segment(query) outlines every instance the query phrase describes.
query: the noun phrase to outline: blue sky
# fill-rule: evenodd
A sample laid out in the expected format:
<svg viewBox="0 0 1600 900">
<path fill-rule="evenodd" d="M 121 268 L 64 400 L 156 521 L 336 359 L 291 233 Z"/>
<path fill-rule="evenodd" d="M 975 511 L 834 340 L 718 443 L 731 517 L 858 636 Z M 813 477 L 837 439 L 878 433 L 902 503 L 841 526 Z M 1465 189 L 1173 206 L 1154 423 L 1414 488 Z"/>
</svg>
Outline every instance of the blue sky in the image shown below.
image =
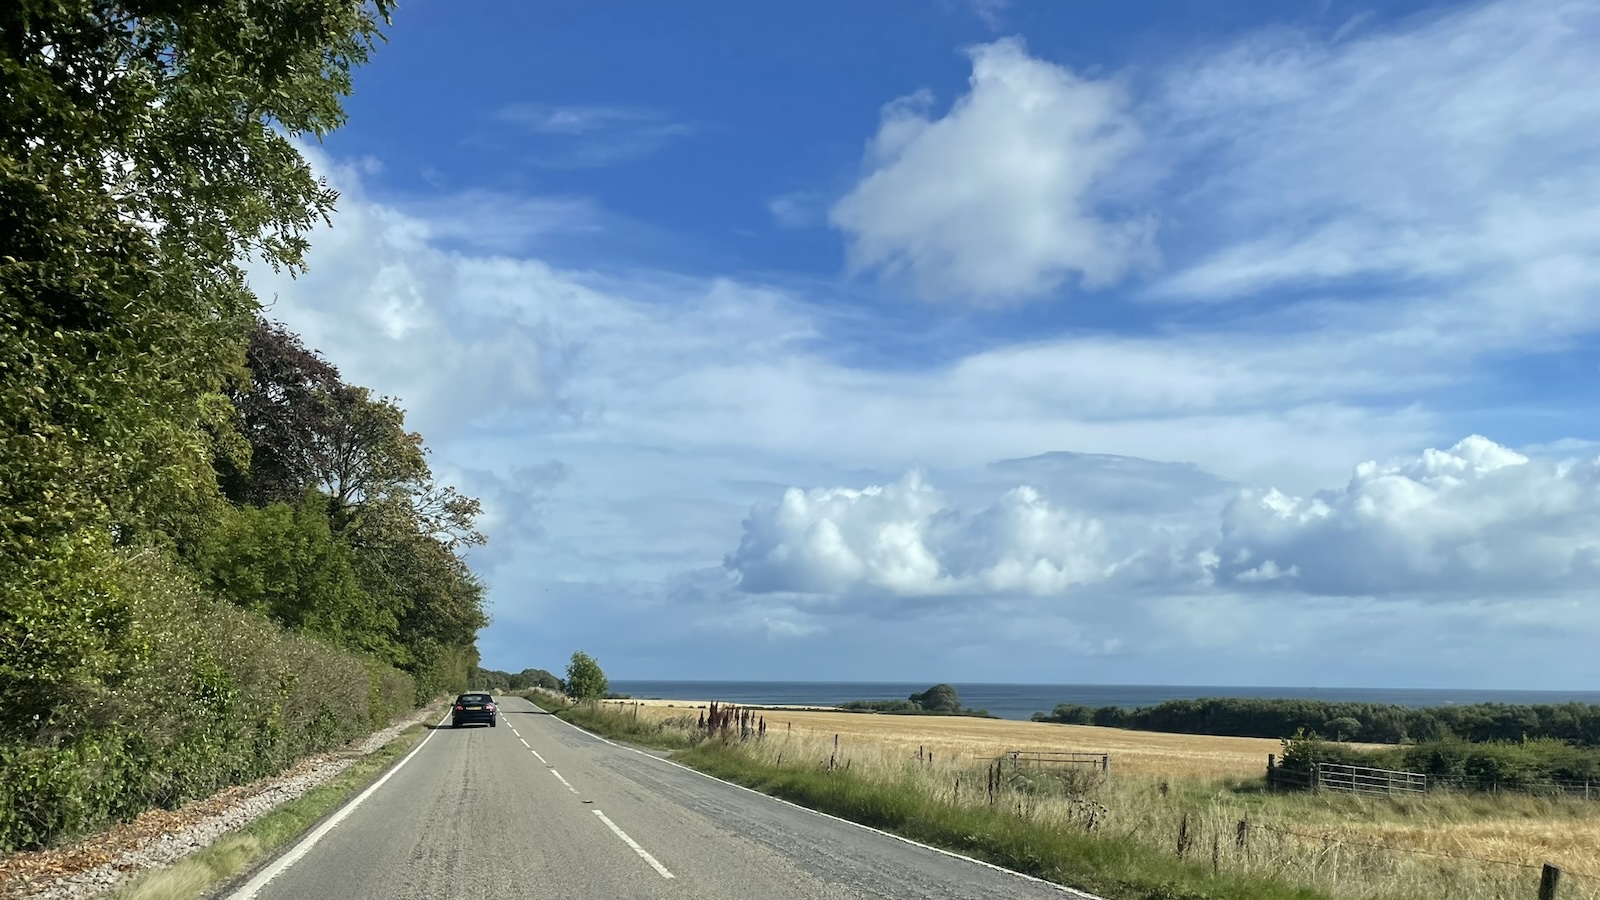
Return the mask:
<svg viewBox="0 0 1600 900">
<path fill-rule="evenodd" d="M 1594 383 L 1600 312 L 1600 67 L 1600 5 L 1593 2 L 1105 4 L 970 0 L 859 4 L 444 4 L 405 4 L 371 65 L 358 73 L 348 126 L 305 153 L 342 195 L 333 224 L 316 233 L 306 275 L 253 274 L 271 310 L 359 382 L 399 398 L 433 449 L 436 470 L 485 502 L 490 543 L 472 556 L 488 582 L 495 621 L 479 639 L 486 666 L 556 668 L 583 647 L 615 677 L 827 679 L 1586 688 L 1587 650 L 1600 635 L 1600 470 Z"/>
</svg>

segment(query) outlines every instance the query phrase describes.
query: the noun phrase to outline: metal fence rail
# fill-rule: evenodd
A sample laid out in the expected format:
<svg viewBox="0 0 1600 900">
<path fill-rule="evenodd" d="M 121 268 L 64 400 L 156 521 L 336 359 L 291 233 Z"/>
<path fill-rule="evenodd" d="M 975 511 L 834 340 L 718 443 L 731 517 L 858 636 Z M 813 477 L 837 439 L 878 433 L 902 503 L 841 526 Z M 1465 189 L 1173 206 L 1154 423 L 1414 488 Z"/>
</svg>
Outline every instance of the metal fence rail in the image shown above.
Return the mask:
<svg viewBox="0 0 1600 900">
<path fill-rule="evenodd" d="M 1008 759 L 1015 768 L 1025 764 L 1040 765 L 1084 765 L 1098 768 L 1103 772 L 1109 772 L 1110 755 L 1106 753 L 1014 749 L 1006 752 L 1003 758 Z"/>
<path fill-rule="evenodd" d="M 1362 794 L 1422 794 L 1428 791 L 1428 776 L 1418 773 L 1333 763 L 1315 763 L 1314 768 L 1316 789 Z"/>
</svg>

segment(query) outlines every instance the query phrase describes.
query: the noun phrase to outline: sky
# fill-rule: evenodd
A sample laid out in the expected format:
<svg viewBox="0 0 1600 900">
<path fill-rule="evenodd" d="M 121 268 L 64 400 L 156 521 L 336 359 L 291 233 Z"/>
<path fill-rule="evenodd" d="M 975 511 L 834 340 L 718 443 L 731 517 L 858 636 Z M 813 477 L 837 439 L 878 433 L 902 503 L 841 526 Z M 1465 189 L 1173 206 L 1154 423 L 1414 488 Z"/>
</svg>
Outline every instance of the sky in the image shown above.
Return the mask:
<svg viewBox="0 0 1600 900">
<path fill-rule="evenodd" d="M 399 399 L 443 479 L 482 499 L 488 544 L 470 551 L 494 617 L 478 642 L 487 668 L 560 670 L 582 648 L 613 678 L 1593 689 L 1600 624 L 1600 397 L 1600 90 L 1600 2 L 1358 3 L 1345 0 L 1113 4 L 1002 0 L 883 0 L 869 4 L 407 2 L 355 82 L 348 125 L 303 153 L 341 196 L 299 276 L 251 269 L 268 315 L 299 332 L 353 381 Z"/>
</svg>

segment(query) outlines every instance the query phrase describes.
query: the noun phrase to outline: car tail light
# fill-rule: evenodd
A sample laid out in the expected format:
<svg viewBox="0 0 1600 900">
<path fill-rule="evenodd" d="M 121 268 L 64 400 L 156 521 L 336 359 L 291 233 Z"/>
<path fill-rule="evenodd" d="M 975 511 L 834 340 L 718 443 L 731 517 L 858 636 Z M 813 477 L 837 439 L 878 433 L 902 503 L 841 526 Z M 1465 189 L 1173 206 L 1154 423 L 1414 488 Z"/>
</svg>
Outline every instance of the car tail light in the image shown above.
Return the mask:
<svg viewBox="0 0 1600 900">
<path fill-rule="evenodd" d="M 456 704 L 454 708 L 456 711 L 460 711 L 464 709 L 464 706 L 460 704 Z"/>
<path fill-rule="evenodd" d="M 489 704 L 486 704 L 485 709 L 488 711 L 495 711 L 495 707 L 493 703 Z"/>
</svg>

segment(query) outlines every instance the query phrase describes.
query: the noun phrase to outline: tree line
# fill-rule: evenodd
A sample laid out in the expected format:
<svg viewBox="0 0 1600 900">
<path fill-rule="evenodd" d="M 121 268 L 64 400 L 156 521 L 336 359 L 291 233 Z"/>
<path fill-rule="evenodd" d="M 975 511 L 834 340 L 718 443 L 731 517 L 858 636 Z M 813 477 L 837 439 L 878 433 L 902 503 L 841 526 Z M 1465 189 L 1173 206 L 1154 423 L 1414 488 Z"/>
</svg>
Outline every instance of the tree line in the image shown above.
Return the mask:
<svg viewBox="0 0 1600 900">
<path fill-rule="evenodd" d="M 1035 712 L 1033 721 L 1096 725 L 1148 731 L 1286 739 L 1303 732 L 1334 740 L 1392 744 L 1433 741 L 1452 737 L 1475 743 L 1547 738 L 1578 746 L 1600 746 L 1600 705 L 1576 703 L 1525 705 L 1486 703 L 1417 708 L 1388 704 L 1289 699 L 1209 698 L 1192 700 L 1175 700 L 1133 709 L 1115 706 L 1092 707 L 1070 703 L 1060 704 L 1049 713 Z"/>
<path fill-rule="evenodd" d="M 465 685 L 485 618 L 483 587 L 462 556 L 476 542 L 477 502 L 435 481 L 422 438 L 408 429 L 398 402 L 351 383 L 286 327 L 266 320 L 242 268 L 248 258 L 296 274 L 304 265 L 310 227 L 332 215 L 336 194 L 312 172 L 294 142 L 322 138 L 342 123 L 353 69 L 367 60 L 389 18 L 390 0 L 267 0 L 239 5 L 180 0 L 153 5 L 122 0 L 21 0 L 0 5 L 0 411 L 0 707 L 0 849 L 38 845 L 281 768 L 297 756 L 347 740 L 424 698 Z"/>
</svg>

